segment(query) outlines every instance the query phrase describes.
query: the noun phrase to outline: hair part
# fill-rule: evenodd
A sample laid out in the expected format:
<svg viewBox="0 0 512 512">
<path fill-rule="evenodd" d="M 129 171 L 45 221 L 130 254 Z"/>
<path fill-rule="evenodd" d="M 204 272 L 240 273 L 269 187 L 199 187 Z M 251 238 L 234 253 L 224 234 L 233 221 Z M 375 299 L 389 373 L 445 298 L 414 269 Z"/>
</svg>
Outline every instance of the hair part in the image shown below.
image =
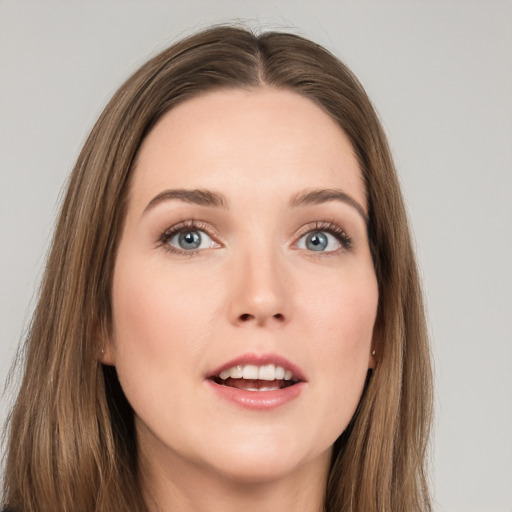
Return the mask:
<svg viewBox="0 0 512 512">
<path fill-rule="evenodd" d="M 224 26 L 208 29 L 178 42 L 143 65 L 118 89 L 91 131 L 71 175 L 42 280 L 39 299 L 25 343 L 25 369 L 18 397 L 10 416 L 3 500 L 18 511 L 60 510 L 64 512 L 142 511 L 146 509 L 139 481 L 133 412 L 121 389 L 114 368 L 99 363 L 99 347 L 111 327 L 111 288 L 117 247 L 122 229 L 131 181 L 141 143 L 162 116 L 180 102 L 216 89 L 269 87 L 290 90 L 309 98 L 335 120 L 351 141 L 365 183 L 368 203 L 368 234 L 379 290 L 379 302 L 376 326 L 377 366 L 368 380 L 360 404 L 348 428 L 335 444 L 324 509 L 328 512 L 406 512 L 431 510 L 425 466 L 432 402 L 431 366 L 420 283 L 403 201 L 387 141 L 376 114 L 362 86 L 346 66 L 321 46 L 293 34 L 270 32 L 256 35 L 246 29 Z"/>
</svg>

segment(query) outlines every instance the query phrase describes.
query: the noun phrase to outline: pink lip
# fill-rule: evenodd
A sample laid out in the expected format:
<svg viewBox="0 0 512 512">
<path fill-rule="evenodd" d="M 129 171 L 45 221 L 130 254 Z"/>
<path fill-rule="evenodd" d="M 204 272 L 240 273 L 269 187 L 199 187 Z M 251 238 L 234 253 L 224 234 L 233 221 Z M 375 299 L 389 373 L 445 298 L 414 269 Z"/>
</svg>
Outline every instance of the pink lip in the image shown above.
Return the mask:
<svg viewBox="0 0 512 512">
<path fill-rule="evenodd" d="M 248 353 L 233 359 L 225 363 L 207 375 L 207 378 L 218 376 L 221 372 L 234 366 L 252 364 L 259 366 L 270 364 L 275 364 L 276 366 L 280 366 L 291 371 L 293 375 L 293 380 L 308 381 L 301 369 L 287 359 L 276 354 L 262 354 Z"/>
<path fill-rule="evenodd" d="M 217 384 L 214 380 L 209 379 L 205 381 L 212 389 L 216 393 L 222 398 L 232 402 L 246 409 L 259 410 L 270 410 L 285 405 L 300 395 L 306 385 L 306 382 L 299 382 L 291 386 L 281 389 L 273 391 L 248 391 L 226 386 L 221 384 Z"/>
<path fill-rule="evenodd" d="M 298 397 L 301 393 L 306 385 L 306 379 L 301 369 L 282 356 L 274 354 L 258 354 L 250 353 L 236 358 L 224 364 L 207 376 L 206 382 L 216 394 L 222 398 L 232 402 L 241 407 L 254 410 L 271 410 L 286 404 Z M 293 379 L 300 381 L 288 387 L 272 391 L 249 391 L 223 385 L 215 382 L 212 378 L 219 375 L 223 371 L 234 366 L 252 364 L 260 366 L 267 364 L 275 364 L 291 371 L 293 375 Z"/>
</svg>

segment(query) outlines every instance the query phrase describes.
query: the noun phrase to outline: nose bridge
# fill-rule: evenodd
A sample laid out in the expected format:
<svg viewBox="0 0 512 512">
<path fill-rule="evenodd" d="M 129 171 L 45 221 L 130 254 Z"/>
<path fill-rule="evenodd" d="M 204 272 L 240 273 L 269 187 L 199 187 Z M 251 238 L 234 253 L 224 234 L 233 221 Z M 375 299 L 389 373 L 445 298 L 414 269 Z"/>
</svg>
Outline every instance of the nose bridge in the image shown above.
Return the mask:
<svg viewBox="0 0 512 512">
<path fill-rule="evenodd" d="M 239 324 L 250 324 L 264 325 L 268 324 L 279 325 L 288 321 L 291 314 L 288 295 L 289 291 L 285 282 L 285 271 L 281 256 L 275 242 L 267 241 L 259 243 L 252 243 L 244 249 L 233 266 L 232 275 L 232 298 L 231 313 L 232 321 Z"/>
</svg>

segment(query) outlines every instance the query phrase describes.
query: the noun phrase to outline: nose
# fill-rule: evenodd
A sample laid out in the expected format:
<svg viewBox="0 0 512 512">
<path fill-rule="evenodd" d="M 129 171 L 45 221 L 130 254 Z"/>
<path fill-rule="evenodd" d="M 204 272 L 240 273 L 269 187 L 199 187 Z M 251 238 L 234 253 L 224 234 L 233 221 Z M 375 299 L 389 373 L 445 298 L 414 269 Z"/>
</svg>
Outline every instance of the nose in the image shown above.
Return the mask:
<svg viewBox="0 0 512 512">
<path fill-rule="evenodd" d="M 239 326 L 263 326 L 275 328 L 285 325 L 291 319 L 290 288 L 286 278 L 286 273 L 276 254 L 247 254 L 233 265 L 231 275 L 231 299 L 229 315 L 232 323 Z"/>
</svg>

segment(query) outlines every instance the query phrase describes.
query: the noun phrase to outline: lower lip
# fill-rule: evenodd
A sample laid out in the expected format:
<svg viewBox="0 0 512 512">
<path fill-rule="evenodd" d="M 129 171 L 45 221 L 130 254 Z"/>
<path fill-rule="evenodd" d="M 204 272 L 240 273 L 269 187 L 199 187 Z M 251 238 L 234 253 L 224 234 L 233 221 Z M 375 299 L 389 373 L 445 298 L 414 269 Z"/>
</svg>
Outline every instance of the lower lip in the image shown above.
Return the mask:
<svg viewBox="0 0 512 512">
<path fill-rule="evenodd" d="M 297 398 L 301 393 L 305 386 L 305 382 L 300 382 L 288 387 L 272 391 L 248 391 L 216 383 L 208 378 L 207 382 L 216 393 L 222 398 L 232 402 L 241 407 L 254 410 L 269 410 L 277 408 L 286 404 Z"/>
</svg>

